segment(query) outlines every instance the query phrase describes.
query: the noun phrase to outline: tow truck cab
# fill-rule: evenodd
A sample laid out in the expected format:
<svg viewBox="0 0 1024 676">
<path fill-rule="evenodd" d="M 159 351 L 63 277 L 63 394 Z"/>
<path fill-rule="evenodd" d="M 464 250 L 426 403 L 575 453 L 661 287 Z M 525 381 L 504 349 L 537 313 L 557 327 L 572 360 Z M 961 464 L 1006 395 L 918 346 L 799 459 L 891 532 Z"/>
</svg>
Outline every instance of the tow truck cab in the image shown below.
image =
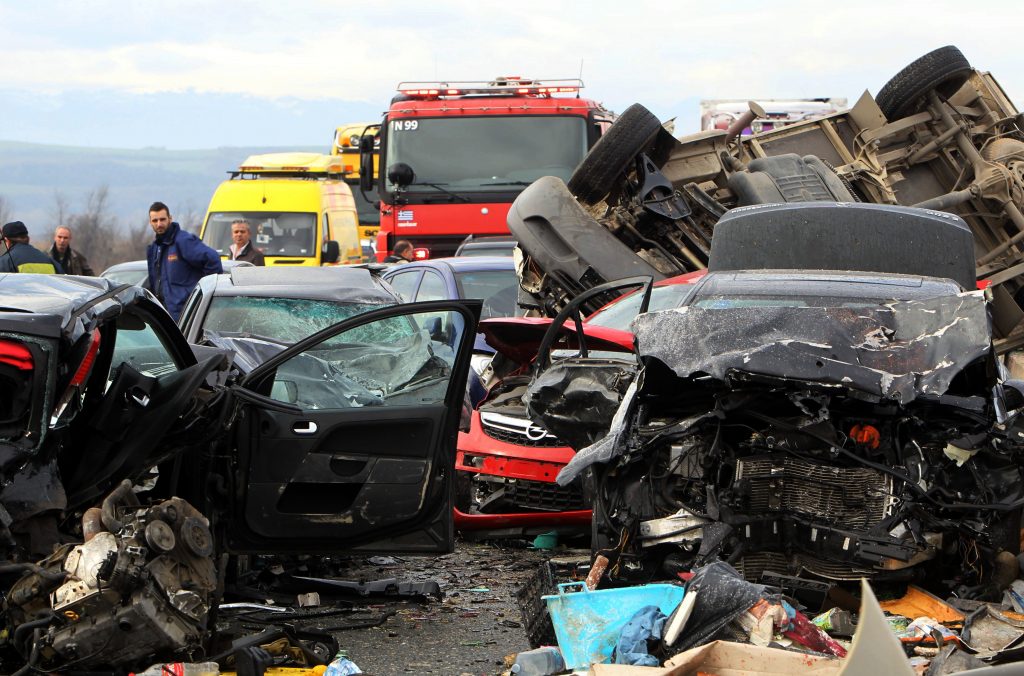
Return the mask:
<svg viewBox="0 0 1024 676">
<path fill-rule="evenodd" d="M 582 80 L 536 80 L 519 77 L 501 77 L 489 82 L 401 82 L 379 129 L 379 152 L 384 168 L 378 180 L 361 171 L 361 189 L 368 193 L 375 188 L 380 202 L 380 230 L 377 237 L 377 258 L 383 261 L 398 240 L 409 240 L 416 248 L 417 259 L 451 255 L 468 235 L 508 235 L 506 217 L 511 203 L 524 188 L 540 176 L 555 175 L 567 180 L 588 150 L 613 121 L 615 115 L 595 101 L 581 98 Z M 374 147 L 368 138 L 361 145 L 361 165 L 369 168 Z"/>
<path fill-rule="evenodd" d="M 359 235 L 364 246 L 373 246 L 380 226 L 380 211 L 374 196 L 365 194 L 359 189 L 360 161 L 360 145 L 362 135 L 367 134 L 373 137 L 372 165 L 374 180 L 379 176 L 379 152 L 380 140 L 377 131 L 380 125 L 370 122 L 342 124 L 336 128 L 331 146 L 331 154 L 342 161 L 343 180 L 350 188 L 355 201 L 359 220 Z"/>
<path fill-rule="evenodd" d="M 342 158 L 329 155 L 293 152 L 250 156 L 219 185 L 212 198 L 200 234 L 201 239 L 225 258 L 230 256 L 232 222 L 243 220 L 249 224 L 252 244 L 264 253 L 266 265 L 315 266 L 363 262 L 358 213 L 352 191 L 343 179 L 344 167 Z"/>
</svg>

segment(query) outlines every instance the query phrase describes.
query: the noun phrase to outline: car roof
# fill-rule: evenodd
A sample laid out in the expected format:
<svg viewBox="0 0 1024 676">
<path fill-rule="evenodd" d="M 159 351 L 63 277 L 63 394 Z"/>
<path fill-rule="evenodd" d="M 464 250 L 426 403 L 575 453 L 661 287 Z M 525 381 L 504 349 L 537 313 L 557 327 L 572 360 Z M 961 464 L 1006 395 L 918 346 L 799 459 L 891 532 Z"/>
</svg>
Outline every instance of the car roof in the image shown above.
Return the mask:
<svg viewBox="0 0 1024 676">
<path fill-rule="evenodd" d="M 412 262 L 395 266 L 392 270 L 387 271 L 388 276 L 395 274 L 400 270 L 423 268 L 438 268 L 445 266 L 455 272 L 464 272 L 498 270 L 514 270 L 514 259 L 510 256 L 478 256 L 474 257 L 451 257 Z"/>
<path fill-rule="evenodd" d="M 207 282 L 204 286 L 212 285 L 213 296 L 285 297 L 360 303 L 391 303 L 400 302 L 396 295 L 367 269 L 342 266 L 314 267 L 255 267 L 235 267 L 228 273 L 216 276 L 212 282 Z"/>
<path fill-rule="evenodd" d="M 148 264 L 146 259 L 130 261 L 115 264 L 110 266 L 101 273 L 101 276 L 111 272 L 135 271 L 148 270 Z M 248 261 L 222 260 L 222 267 L 226 270 L 236 267 L 250 267 L 254 265 Z"/>
</svg>

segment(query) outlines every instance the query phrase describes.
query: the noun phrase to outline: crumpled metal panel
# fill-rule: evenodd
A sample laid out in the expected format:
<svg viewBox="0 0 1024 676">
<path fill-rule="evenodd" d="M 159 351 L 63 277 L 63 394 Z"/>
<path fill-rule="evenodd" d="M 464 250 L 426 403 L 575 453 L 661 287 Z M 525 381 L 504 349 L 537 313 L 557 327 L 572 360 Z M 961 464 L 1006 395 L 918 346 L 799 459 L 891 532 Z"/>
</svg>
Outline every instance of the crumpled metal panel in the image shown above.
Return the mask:
<svg viewBox="0 0 1024 676">
<path fill-rule="evenodd" d="M 148 291 L 137 286 L 121 284 L 105 278 L 51 275 L 8 274 L 0 276 L 3 292 L 0 302 L 0 312 L 32 313 L 59 317 L 64 337 L 73 342 L 96 326 L 104 319 L 118 314 L 124 306 L 131 304 L 144 297 L 156 302 Z M 106 294 L 112 295 L 108 298 L 95 302 Z"/>
<path fill-rule="evenodd" d="M 942 395 L 954 377 L 968 365 L 992 350 L 987 306 L 981 291 L 928 300 L 895 302 L 879 307 L 779 307 L 701 308 L 696 306 L 643 314 L 632 323 L 642 361 L 659 360 L 682 379 L 705 374 L 726 382 L 737 372 L 806 381 L 850 389 L 905 404 L 922 395 Z"/>
<path fill-rule="evenodd" d="M 635 375 L 635 365 L 616 361 L 571 359 L 555 363 L 532 380 L 523 399 L 532 419 L 540 420 L 545 428 L 575 450 L 589 445 L 607 433 L 608 425 L 619 405 L 619 401 Z"/>
</svg>

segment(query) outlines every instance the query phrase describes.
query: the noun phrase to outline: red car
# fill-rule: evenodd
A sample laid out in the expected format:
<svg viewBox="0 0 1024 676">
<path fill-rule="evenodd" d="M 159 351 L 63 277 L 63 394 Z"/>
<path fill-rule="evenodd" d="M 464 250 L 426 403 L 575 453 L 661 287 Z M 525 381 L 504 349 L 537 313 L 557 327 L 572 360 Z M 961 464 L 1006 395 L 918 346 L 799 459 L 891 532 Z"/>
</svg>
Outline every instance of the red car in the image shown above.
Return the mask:
<svg viewBox="0 0 1024 676">
<path fill-rule="evenodd" d="M 554 482 L 559 471 L 574 455 L 575 451 L 547 430 L 529 420 L 523 398 L 531 378 L 530 367 L 553 320 L 549 318 L 508 318 L 484 320 L 478 325 L 488 344 L 498 351 L 495 367 L 503 372 L 473 414 L 469 431 L 459 433 L 456 461 L 455 527 L 464 531 L 489 530 L 521 535 L 556 528 L 589 529 L 591 513 L 579 481 L 562 488 Z M 582 324 L 587 348 L 592 355 L 632 356 L 634 338 L 628 327 L 642 306 L 643 294 L 634 291 L 614 300 L 585 319 Z M 705 273 L 701 271 L 663 280 L 652 287 L 648 311 L 668 309 L 682 305 L 691 285 Z M 555 349 L 575 349 L 573 323 L 565 322 Z"/>
</svg>

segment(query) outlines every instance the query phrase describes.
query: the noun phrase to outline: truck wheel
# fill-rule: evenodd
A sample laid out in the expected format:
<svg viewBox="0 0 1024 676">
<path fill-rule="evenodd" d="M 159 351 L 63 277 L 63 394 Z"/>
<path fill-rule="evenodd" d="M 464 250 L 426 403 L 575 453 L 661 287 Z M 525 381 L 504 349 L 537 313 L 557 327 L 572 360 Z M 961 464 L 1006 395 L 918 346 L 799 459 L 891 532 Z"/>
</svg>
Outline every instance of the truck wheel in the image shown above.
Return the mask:
<svg viewBox="0 0 1024 676">
<path fill-rule="evenodd" d="M 987 144 L 982 151 L 982 156 L 984 160 L 1005 164 L 1011 161 L 1019 161 L 1024 160 L 1024 142 L 1016 139 L 1003 137 L 995 140 Z"/>
<path fill-rule="evenodd" d="M 942 97 L 950 97 L 964 84 L 972 71 L 971 65 L 956 46 L 945 46 L 928 53 L 911 63 L 882 87 L 875 99 L 880 109 L 889 121 L 894 121 L 918 112 L 921 99 L 934 89 Z"/>
<path fill-rule="evenodd" d="M 595 144 L 573 173 L 567 184 L 570 191 L 583 203 L 595 204 L 609 194 L 618 179 L 638 154 L 650 144 L 661 127 L 660 120 L 640 104 L 632 104 Z"/>
</svg>

